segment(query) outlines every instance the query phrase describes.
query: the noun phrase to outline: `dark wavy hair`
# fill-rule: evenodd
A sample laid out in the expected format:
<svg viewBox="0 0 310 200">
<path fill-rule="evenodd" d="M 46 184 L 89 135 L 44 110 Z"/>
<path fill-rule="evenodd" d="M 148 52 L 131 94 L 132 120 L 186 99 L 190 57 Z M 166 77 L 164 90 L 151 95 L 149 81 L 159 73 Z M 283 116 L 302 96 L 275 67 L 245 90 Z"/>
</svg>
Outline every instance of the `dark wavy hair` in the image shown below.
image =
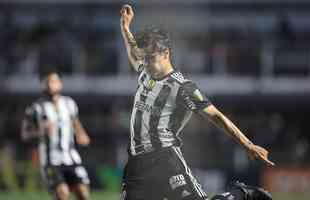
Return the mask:
<svg viewBox="0 0 310 200">
<path fill-rule="evenodd" d="M 170 54 L 170 60 L 172 57 L 172 45 L 170 35 L 167 31 L 161 28 L 155 27 L 151 26 L 153 27 L 148 27 L 136 33 L 135 37 L 139 48 L 147 48 L 152 50 L 152 52 L 162 52 L 166 50 L 169 50 Z"/>
</svg>

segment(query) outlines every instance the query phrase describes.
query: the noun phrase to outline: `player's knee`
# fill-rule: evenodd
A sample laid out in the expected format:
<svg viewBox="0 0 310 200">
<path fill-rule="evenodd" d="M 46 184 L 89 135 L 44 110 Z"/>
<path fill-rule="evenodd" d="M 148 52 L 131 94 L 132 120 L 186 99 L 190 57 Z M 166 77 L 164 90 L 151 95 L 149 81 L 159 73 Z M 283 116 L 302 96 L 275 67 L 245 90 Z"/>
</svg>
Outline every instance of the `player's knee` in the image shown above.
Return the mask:
<svg viewBox="0 0 310 200">
<path fill-rule="evenodd" d="M 56 192 L 56 196 L 58 200 L 68 200 L 70 195 L 70 192 L 68 186 L 64 185 L 61 185 L 57 187 Z"/>
<path fill-rule="evenodd" d="M 89 192 L 88 191 L 84 191 L 82 192 L 77 196 L 79 196 L 79 200 L 89 200 L 90 196 Z"/>
<path fill-rule="evenodd" d="M 79 185 L 77 189 L 76 190 L 77 196 L 79 200 L 88 200 L 90 197 L 90 193 L 88 187 L 85 185 Z"/>
</svg>

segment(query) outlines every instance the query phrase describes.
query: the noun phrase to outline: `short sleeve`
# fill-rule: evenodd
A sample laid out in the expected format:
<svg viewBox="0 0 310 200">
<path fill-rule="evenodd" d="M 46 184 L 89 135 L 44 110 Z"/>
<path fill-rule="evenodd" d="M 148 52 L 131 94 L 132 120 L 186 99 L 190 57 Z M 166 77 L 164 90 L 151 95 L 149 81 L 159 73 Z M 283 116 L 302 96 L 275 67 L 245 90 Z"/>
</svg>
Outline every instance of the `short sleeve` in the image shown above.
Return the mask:
<svg viewBox="0 0 310 200">
<path fill-rule="evenodd" d="M 28 122 L 33 125 L 37 127 L 39 126 L 39 121 L 40 117 L 42 114 L 42 110 L 39 104 L 35 103 L 30 106 L 26 108 L 25 113 L 25 117 Z"/>
<path fill-rule="evenodd" d="M 77 104 L 71 97 L 67 97 L 67 100 L 66 98 L 68 109 L 69 107 L 70 115 L 74 118 L 78 118 L 79 112 Z"/>
<path fill-rule="evenodd" d="M 198 112 L 198 111 L 202 110 L 212 104 L 210 100 L 205 96 L 197 86 L 196 84 L 190 81 L 186 81 L 188 82 L 183 83 L 180 88 L 179 91 L 178 98 L 180 98 L 182 103 L 184 104 L 186 108 L 194 112 Z"/>
</svg>

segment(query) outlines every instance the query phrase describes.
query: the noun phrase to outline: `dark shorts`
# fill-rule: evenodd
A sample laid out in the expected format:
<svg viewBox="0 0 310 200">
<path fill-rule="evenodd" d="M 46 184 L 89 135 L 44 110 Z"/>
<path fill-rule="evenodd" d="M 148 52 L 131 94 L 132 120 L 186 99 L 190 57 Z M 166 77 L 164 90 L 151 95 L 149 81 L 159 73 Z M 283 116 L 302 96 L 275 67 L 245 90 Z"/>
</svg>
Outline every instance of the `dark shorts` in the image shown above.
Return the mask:
<svg viewBox="0 0 310 200">
<path fill-rule="evenodd" d="M 128 200 L 162 200 L 166 199 L 171 200 L 206 200 L 207 196 L 201 186 L 193 176 L 189 168 L 188 168 L 180 150 L 178 147 L 173 147 L 167 148 L 159 152 L 148 153 L 144 155 L 139 155 L 134 157 L 130 157 L 125 168 L 123 180 L 122 193 L 121 199 Z"/>
<path fill-rule="evenodd" d="M 73 186 L 77 184 L 84 184 L 88 185 L 89 184 L 89 180 L 87 172 L 85 168 L 81 165 L 77 165 L 67 166 L 62 165 L 60 166 L 47 166 L 42 168 L 42 172 L 43 178 L 45 181 L 47 185 L 50 192 L 53 192 L 59 184 L 66 183 L 69 187 Z"/>
</svg>

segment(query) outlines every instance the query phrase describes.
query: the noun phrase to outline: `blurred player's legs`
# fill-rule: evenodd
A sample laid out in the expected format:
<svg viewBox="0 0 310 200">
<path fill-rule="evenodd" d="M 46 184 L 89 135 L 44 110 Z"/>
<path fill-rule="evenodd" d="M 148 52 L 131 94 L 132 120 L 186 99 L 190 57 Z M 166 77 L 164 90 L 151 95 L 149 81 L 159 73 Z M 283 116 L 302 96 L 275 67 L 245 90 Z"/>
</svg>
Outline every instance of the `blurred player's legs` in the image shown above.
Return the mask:
<svg viewBox="0 0 310 200">
<path fill-rule="evenodd" d="M 68 200 L 70 195 L 70 193 L 68 185 L 64 183 L 59 184 L 57 187 L 56 185 L 55 192 L 55 196 L 56 200 Z"/>
<path fill-rule="evenodd" d="M 87 185 L 83 184 L 77 184 L 70 187 L 65 183 L 62 183 L 57 186 L 56 186 L 54 195 L 56 200 L 68 200 L 70 196 L 70 190 L 75 194 L 78 200 L 88 200 L 90 196 L 89 189 Z"/>
<path fill-rule="evenodd" d="M 73 186 L 72 185 L 71 189 L 74 194 L 75 192 L 75 194 L 78 199 L 79 200 L 88 200 L 90 197 L 89 187 L 87 185 L 83 184 L 77 184 Z"/>
<path fill-rule="evenodd" d="M 43 177 L 46 182 L 50 192 L 54 195 L 56 200 L 68 200 L 71 192 L 75 194 L 78 200 L 88 200 L 90 195 L 89 194 L 89 179 L 86 171 L 83 166 L 51 166 L 46 168 L 42 172 Z"/>
</svg>

